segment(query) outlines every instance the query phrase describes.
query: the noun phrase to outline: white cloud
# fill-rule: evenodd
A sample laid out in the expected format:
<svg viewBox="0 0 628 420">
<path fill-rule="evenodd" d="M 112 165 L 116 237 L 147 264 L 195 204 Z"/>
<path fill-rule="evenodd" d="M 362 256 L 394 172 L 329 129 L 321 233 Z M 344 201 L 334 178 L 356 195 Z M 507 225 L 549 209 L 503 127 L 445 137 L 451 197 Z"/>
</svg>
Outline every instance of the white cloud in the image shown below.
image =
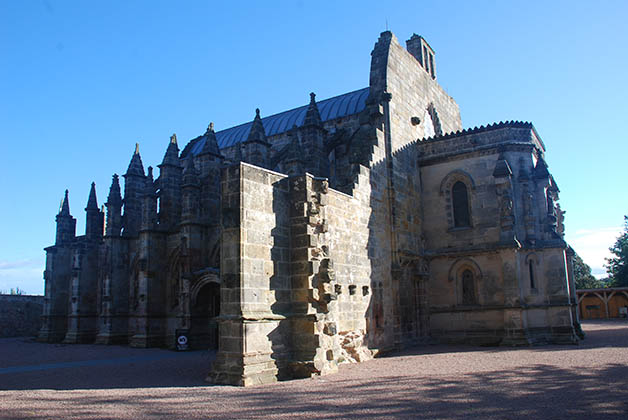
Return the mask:
<svg viewBox="0 0 628 420">
<path fill-rule="evenodd" d="M 618 227 L 605 227 L 597 229 L 582 229 L 567 235 L 567 241 L 583 260 L 587 264 L 592 268 L 592 272 L 597 278 L 606 277 L 605 259 L 611 256 L 609 249 L 615 242 L 617 238 L 622 232 L 623 226 Z"/>
<path fill-rule="evenodd" d="M 28 294 L 43 294 L 44 290 L 43 272 L 44 264 L 43 258 L 31 258 L 12 261 L 0 261 L 0 291 L 4 292 L 8 292 L 12 289 L 18 288 Z"/>
</svg>

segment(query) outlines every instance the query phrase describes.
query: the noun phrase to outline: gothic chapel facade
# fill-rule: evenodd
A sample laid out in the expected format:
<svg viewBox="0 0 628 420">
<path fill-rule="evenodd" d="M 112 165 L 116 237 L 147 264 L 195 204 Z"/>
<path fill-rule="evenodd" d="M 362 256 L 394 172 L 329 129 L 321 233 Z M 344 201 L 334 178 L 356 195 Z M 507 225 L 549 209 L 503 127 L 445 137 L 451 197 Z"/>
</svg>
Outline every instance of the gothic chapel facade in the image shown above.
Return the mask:
<svg viewBox="0 0 628 420">
<path fill-rule="evenodd" d="M 403 48 L 391 32 L 383 32 L 373 48 L 368 87 L 319 102 L 312 93 L 308 105 L 263 118 L 258 109 L 252 122 L 215 132 L 212 124 L 180 151 L 175 134 L 170 139 L 156 179 L 150 166 L 146 172 L 137 147 L 124 176 L 124 193 L 115 174 L 103 211 L 98 206 L 94 183 L 86 207 L 86 235 L 77 236 L 66 193 L 57 217 L 56 243 L 46 249 L 45 302 L 40 341 L 124 343 L 139 347 L 174 346 L 176 335 L 185 334 L 193 348 L 217 348 L 216 361 L 206 369 L 214 383 L 247 385 L 335 372 L 339 363 L 365 360 L 381 352 L 431 340 L 499 345 L 577 342 L 578 334 L 571 250 L 563 239 L 563 212 L 558 204 L 559 189 L 544 160 L 545 146 L 532 124 L 512 121 L 463 130 L 458 105 L 437 83 L 434 52 L 423 38 L 414 34 Z"/>
</svg>

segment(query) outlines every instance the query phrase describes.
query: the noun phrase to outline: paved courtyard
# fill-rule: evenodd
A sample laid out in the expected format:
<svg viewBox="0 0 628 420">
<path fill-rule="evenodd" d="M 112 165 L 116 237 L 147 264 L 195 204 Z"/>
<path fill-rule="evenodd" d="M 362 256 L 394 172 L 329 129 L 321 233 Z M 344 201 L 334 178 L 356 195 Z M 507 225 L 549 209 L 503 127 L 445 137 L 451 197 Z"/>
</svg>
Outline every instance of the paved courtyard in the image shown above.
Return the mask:
<svg viewBox="0 0 628 420">
<path fill-rule="evenodd" d="M 207 385 L 203 380 L 214 355 L 205 351 L 181 353 L 158 349 L 139 349 L 117 346 L 42 344 L 27 338 L 0 339 L 0 419 L 50 419 L 65 418 L 88 419 L 139 419 L 148 418 L 171 419 L 276 419 L 307 418 L 328 419 L 351 418 L 374 419 L 392 418 L 591 419 L 628 418 L 628 321 L 585 322 L 586 339 L 580 346 L 551 346 L 519 349 L 482 347 L 426 346 L 359 364 L 341 366 L 340 372 L 335 375 L 248 388 Z"/>
</svg>

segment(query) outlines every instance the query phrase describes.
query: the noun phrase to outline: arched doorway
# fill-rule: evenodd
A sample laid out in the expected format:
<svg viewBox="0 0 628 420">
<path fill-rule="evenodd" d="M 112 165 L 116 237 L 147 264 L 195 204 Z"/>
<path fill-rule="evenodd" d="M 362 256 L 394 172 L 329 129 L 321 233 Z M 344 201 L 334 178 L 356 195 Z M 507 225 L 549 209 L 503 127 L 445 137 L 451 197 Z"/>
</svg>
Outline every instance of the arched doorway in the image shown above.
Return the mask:
<svg viewBox="0 0 628 420">
<path fill-rule="evenodd" d="M 206 281 L 199 284 L 193 297 L 191 308 L 191 328 L 190 332 L 191 344 L 192 348 L 213 349 L 218 349 L 218 324 L 216 320 L 220 313 L 220 285 L 217 280 L 211 279 L 214 281 Z"/>
</svg>

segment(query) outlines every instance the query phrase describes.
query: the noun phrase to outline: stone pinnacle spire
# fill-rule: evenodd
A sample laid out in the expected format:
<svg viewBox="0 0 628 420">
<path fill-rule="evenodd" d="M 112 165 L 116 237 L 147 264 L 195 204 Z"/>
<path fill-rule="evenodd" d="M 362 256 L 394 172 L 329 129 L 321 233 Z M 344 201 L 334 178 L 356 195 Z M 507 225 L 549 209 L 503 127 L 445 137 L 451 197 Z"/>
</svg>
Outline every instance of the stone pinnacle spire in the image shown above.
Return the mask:
<svg viewBox="0 0 628 420">
<path fill-rule="evenodd" d="M 64 197 L 62 200 L 60 205 L 60 209 L 58 214 L 64 216 L 70 216 L 69 203 L 69 190 L 67 189 L 66 188 Z"/>
<path fill-rule="evenodd" d="M 208 153 L 217 156 L 221 156 L 219 149 L 216 135 L 214 129 L 214 125 L 212 121 L 208 127 L 204 135 L 205 139 L 205 143 L 200 153 L 201 154 L 206 154 Z"/>
<path fill-rule="evenodd" d="M 98 206 L 95 188 L 95 184 L 96 183 L 92 182 L 86 209 L 84 210 L 98 210 Z"/>
<path fill-rule="evenodd" d="M 161 165 L 167 165 L 180 166 L 179 161 L 179 151 L 176 134 L 174 134 L 170 137 L 170 141 L 163 160 Z"/>
<path fill-rule="evenodd" d="M 130 162 L 129 166 L 125 175 L 135 175 L 144 176 L 144 170 L 139 150 L 139 143 L 136 143 L 135 151 Z"/>
<path fill-rule="evenodd" d="M 66 188 L 64 197 L 61 203 L 59 212 L 56 217 L 56 239 L 55 244 L 57 245 L 66 244 L 70 242 L 75 238 L 76 220 L 71 216 L 69 208 L 69 192 Z"/>
<path fill-rule="evenodd" d="M 320 125 L 322 122 L 318 108 L 315 99 L 315 93 L 311 92 L 310 95 L 310 100 L 304 121 L 304 125 Z"/>
<path fill-rule="evenodd" d="M 104 220 L 104 214 L 99 209 L 96 196 L 95 183 L 92 181 L 87 206 L 85 209 L 86 213 L 85 234 L 87 238 L 92 239 L 101 238 L 103 234 Z"/>
<path fill-rule="evenodd" d="M 266 143 L 266 137 L 265 132 L 262 121 L 260 115 L 260 111 L 257 107 L 255 117 L 252 124 L 249 135 L 246 141 L 249 142 L 259 142 Z"/>
<path fill-rule="evenodd" d="M 117 174 L 114 174 L 112 178 L 112 182 L 107 200 L 107 204 L 117 204 L 122 202 L 121 191 L 119 183 L 119 178 Z"/>
</svg>

